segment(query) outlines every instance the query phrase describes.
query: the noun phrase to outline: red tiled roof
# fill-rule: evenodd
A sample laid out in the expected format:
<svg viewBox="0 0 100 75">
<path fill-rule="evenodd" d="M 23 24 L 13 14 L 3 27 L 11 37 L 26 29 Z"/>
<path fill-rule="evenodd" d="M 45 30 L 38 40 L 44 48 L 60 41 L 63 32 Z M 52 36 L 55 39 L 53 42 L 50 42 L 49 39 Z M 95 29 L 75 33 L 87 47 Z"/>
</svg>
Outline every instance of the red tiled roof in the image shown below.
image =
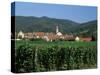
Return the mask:
<svg viewBox="0 0 100 75">
<path fill-rule="evenodd" d="M 93 39 L 90 37 L 84 37 L 79 39 L 83 40 L 81 41 L 91 41 Z"/>
<path fill-rule="evenodd" d="M 44 36 L 46 34 L 43 32 L 35 32 L 34 35 L 39 36 Z"/>
</svg>

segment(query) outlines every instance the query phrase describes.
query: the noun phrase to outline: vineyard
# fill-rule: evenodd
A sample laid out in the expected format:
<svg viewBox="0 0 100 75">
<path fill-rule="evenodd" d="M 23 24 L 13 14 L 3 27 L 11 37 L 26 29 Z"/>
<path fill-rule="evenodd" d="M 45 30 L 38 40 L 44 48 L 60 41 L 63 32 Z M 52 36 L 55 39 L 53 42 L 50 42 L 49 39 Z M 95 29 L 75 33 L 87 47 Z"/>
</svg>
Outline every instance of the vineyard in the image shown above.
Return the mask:
<svg viewBox="0 0 100 75">
<path fill-rule="evenodd" d="M 24 41 L 16 41 L 16 52 L 15 57 L 16 59 L 15 64 L 16 68 L 16 72 L 38 72 L 51 71 L 68 70 L 79 69 L 83 69 L 96 68 L 97 66 L 97 49 L 96 42 L 80 42 L 68 41 L 70 42 L 66 41 L 51 42 L 39 41 L 26 41 L 22 40 Z"/>
</svg>

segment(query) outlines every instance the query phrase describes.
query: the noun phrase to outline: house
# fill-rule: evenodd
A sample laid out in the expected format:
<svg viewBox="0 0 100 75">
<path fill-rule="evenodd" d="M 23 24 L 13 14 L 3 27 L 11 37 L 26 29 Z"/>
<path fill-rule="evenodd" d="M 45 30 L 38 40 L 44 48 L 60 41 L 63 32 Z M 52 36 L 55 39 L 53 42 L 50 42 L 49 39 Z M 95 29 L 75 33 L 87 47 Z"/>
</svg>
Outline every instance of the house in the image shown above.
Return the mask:
<svg viewBox="0 0 100 75">
<path fill-rule="evenodd" d="M 65 35 L 65 40 L 70 41 L 76 40 L 74 39 L 76 38 L 72 35 Z"/>
<path fill-rule="evenodd" d="M 46 35 L 42 38 L 47 41 L 51 41 L 52 43 L 52 41 L 57 39 L 56 35 L 52 33 L 46 33 Z"/>
<path fill-rule="evenodd" d="M 80 41 L 80 38 L 77 36 L 76 35 L 75 41 Z"/>
<path fill-rule="evenodd" d="M 34 32 L 33 36 L 34 34 L 34 38 L 42 38 L 46 35 L 45 34 L 44 32 Z"/>
<path fill-rule="evenodd" d="M 21 39 L 24 38 L 24 33 L 21 31 L 20 31 L 17 36 L 19 36 L 17 37 Z"/>
<path fill-rule="evenodd" d="M 34 37 L 33 33 L 29 32 L 28 33 L 24 33 L 25 36 L 23 37 L 26 39 L 32 39 Z"/>
<path fill-rule="evenodd" d="M 78 37 L 78 35 L 75 39 L 75 41 L 86 41 L 87 42 L 92 41 L 92 37 Z"/>
<path fill-rule="evenodd" d="M 86 42 L 92 41 L 92 37 L 81 37 L 80 40 L 83 41 L 88 41 Z"/>
<path fill-rule="evenodd" d="M 55 36 L 51 36 L 47 35 L 49 36 L 44 36 L 44 38 L 43 39 L 47 41 L 51 41 L 52 43 L 52 41 L 57 39 L 56 38 Z"/>
</svg>

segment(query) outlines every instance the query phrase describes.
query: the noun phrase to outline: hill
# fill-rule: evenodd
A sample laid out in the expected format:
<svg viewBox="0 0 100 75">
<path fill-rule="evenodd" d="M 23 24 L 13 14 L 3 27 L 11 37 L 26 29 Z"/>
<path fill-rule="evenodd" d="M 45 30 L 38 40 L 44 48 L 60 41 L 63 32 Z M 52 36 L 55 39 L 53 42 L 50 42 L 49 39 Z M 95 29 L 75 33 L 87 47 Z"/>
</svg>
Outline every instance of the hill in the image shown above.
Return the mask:
<svg viewBox="0 0 100 75">
<path fill-rule="evenodd" d="M 28 17 L 24 16 L 15 16 L 15 20 L 16 32 L 19 32 L 21 30 L 24 32 L 40 32 L 38 31 L 45 32 L 54 32 L 56 31 L 56 27 L 58 24 L 60 32 L 68 34 L 80 35 L 85 36 L 92 36 L 92 35 L 96 36 L 97 34 L 97 20 L 90 21 L 85 23 L 80 23 L 82 24 L 69 20 L 62 19 L 50 18 L 45 16 L 41 17 L 37 17 L 29 16 Z M 14 17 L 13 15 L 12 17 Z"/>
<path fill-rule="evenodd" d="M 40 17 L 28 17 L 20 16 L 16 16 L 15 18 L 16 32 L 19 32 L 21 30 L 25 32 L 34 32 L 38 31 L 47 32 L 55 32 L 56 26 L 58 25 L 59 26 L 59 30 L 63 33 L 69 33 L 71 30 L 72 29 L 79 25 L 79 23 L 74 22 L 70 20 L 59 19 L 44 17 L 46 16 Z"/>
<path fill-rule="evenodd" d="M 73 33 L 77 35 L 90 36 L 95 35 L 93 36 L 97 36 L 97 20 L 92 20 L 94 21 L 90 21 L 85 23 L 80 24 L 78 27 L 73 30 Z"/>
</svg>

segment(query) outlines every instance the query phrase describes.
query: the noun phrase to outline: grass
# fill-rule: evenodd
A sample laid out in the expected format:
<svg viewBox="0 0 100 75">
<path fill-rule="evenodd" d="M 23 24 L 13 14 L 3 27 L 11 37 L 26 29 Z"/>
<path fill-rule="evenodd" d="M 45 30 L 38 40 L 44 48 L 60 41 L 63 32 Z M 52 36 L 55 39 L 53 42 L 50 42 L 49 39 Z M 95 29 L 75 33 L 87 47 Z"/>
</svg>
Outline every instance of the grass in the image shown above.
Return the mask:
<svg viewBox="0 0 100 75">
<path fill-rule="evenodd" d="M 31 45 L 34 47 L 45 47 L 58 46 L 71 47 L 96 47 L 96 43 L 98 43 L 96 41 L 86 42 L 81 42 L 83 41 L 78 42 L 74 41 L 57 41 L 51 42 L 41 41 L 43 40 L 39 41 L 41 40 L 37 41 L 33 41 L 25 40 L 19 40 L 21 41 L 16 41 L 16 48 L 17 48 L 21 45 L 25 44 L 28 45 L 26 44 Z"/>
</svg>

